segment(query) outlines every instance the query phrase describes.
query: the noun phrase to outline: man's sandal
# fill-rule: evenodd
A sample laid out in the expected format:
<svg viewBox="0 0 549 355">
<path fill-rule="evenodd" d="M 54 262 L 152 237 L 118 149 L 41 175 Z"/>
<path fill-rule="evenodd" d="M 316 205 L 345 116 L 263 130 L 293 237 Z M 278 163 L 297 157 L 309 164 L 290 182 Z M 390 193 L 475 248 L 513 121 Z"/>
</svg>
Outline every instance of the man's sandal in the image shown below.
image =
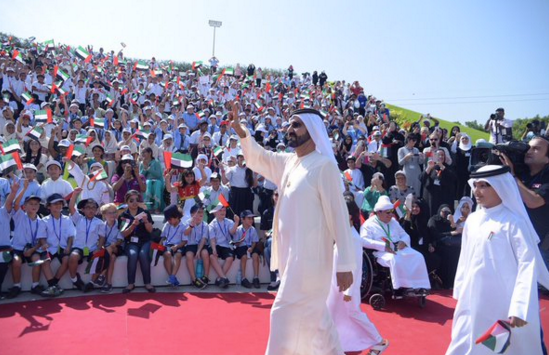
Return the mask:
<svg viewBox="0 0 549 355">
<path fill-rule="evenodd" d="M 369 355 L 380 355 L 388 348 L 389 344 L 389 340 L 385 339 L 382 344 L 377 344 L 371 347 L 370 350 Z"/>
</svg>

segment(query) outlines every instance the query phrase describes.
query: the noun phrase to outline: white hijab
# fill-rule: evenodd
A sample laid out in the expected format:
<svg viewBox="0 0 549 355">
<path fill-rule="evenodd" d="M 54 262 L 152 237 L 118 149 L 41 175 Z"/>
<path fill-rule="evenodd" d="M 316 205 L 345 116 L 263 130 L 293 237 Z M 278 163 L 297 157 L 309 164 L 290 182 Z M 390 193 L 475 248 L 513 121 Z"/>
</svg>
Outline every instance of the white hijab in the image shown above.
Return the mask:
<svg viewBox="0 0 549 355">
<path fill-rule="evenodd" d="M 463 151 L 468 151 L 472 148 L 472 144 L 471 139 L 467 134 L 463 133 L 462 134 L 460 139 L 459 146 L 459 148 Z M 463 144 L 463 142 L 461 140 L 462 137 L 467 137 L 468 139 L 468 144 Z"/>
<path fill-rule="evenodd" d="M 527 230 L 523 231 L 525 237 L 530 239 L 531 243 L 535 248 L 534 252 L 536 257 L 535 261 L 537 266 L 538 278 L 538 282 L 549 289 L 549 272 L 542 258 L 538 247 L 537 246 L 540 241 L 539 237 L 532 224 L 525 207 L 519 192 L 518 186 L 515 180 L 508 171 L 502 174 L 478 178 L 471 178 L 468 182 L 472 189 L 474 189 L 474 183 L 480 181 L 484 181 L 492 186 L 502 201 L 502 205 L 524 220 L 527 226 Z M 493 165 L 487 165 L 478 169 L 477 172 L 488 172 L 494 170 L 501 169 L 501 166 Z M 476 208 L 482 208 L 479 204 Z"/>
<path fill-rule="evenodd" d="M 466 196 L 465 196 L 460 199 L 460 200 L 454 214 L 454 221 L 457 223 L 462 216 L 461 207 L 462 209 L 463 205 L 468 204 L 470 208 L 471 213 L 472 212 L 474 203 L 473 204 L 473 200 L 470 197 Z"/>
</svg>

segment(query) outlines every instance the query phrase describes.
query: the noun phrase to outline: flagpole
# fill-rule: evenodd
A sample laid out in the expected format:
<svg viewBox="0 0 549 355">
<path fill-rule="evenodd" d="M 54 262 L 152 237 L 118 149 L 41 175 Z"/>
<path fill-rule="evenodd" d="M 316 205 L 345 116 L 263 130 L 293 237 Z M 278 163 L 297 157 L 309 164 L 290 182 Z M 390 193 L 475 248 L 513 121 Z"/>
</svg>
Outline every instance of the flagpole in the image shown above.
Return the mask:
<svg viewBox="0 0 549 355">
<path fill-rule="evenodd" d="M 217 27 L 221 27 L 222 23 L 223 22 L 219 21 L 209 20 L 209 25 L 214 28 L 213 39 L 212 57 L 215 57 L 215 39 L 216 29 Z"/>
</svg>

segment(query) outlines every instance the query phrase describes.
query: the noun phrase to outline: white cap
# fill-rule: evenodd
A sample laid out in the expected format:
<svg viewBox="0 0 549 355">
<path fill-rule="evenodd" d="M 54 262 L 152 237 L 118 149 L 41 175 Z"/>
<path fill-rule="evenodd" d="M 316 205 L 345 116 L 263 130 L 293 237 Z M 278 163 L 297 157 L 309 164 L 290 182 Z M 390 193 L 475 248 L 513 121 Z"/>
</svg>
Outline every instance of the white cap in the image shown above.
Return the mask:
<svg viewBox="0 0 549 355">
<path fill-rule="evenodd" d="M 394 209 L 394 205 L 391 202 L 388 196 L 380 196 L 377 202 L 374 207 L 374 211 L 376 212 L 389 210 Z"/>
</svg>

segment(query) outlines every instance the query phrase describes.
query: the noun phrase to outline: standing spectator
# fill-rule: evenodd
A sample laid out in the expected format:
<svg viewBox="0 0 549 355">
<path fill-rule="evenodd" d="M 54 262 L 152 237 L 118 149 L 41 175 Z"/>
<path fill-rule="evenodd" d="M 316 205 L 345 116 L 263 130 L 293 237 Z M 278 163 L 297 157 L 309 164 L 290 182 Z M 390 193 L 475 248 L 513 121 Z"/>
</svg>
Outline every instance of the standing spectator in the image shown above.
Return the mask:
<svg viewBox="0 0 549 355">
<path fill-rule="evenodd" d="M 131 191 L 135 191 L 139 193 L 141 198 L 142 193 L 146 192 L 146 180 L 144 176 L 140 174 L 139 167 L 135 162 L 134 158 L 130 155 L 126 153 L 122 158 L 118 164 L 114 175 L 111 180 L 114 193 L 114 203 L 123 203 L 128 192 Z"/>
<path fill-rule="evenodd" d="M 221 170 L 222 182 L 225 184 L 230 184 L 230 197 L 229 202 L 235 214 L 239 215 L 244 210 L 253 210 L 253 202 L 254 196 L 251 189 L 255 184 L 253 173 L 244 163 L 244 156 L 242 152 L 237 155 L 237 165 L 231 167 L 225 168 L 225 165 L 221 165 Z"/>
<path fill-rule="evenodd" d="M 448 164 L 445 163 L 445 151 L 441 149 L 435 151 L 433 159 L 428 161 L 426 170 L 421 173 L 420 178 L 423 187 L 422 196 L 427 202 L 429 205 L 431 216 L 435 214 L 441 204 L 453 205 L 454 201 L 456 181 L 456 176 Z"/>
<path fill-rule="evenodd" d="M 469 168 L 471 156 L 472 144 L 470 138 L 467 134 L 463 133 L 459 133 L 456 135 L 455 150 L 455 168 L 457 180 L 456 198 L 458 199 L 462 196 L 469 196 L 471 191 L 470 187 L 468 183 L 470 172 Z"/>
<path fill-rule="evenodd" d="M 157 214 L 164 209 L 164 201 L 163 197 L 164 193 L 164 181 L 162 172 L 162 168 L 158 160 L 154 158 L 153 151 L 149 146 L 141 152 L 141 160 L 139 168 L 139 173 L 146 179 L 146 188 L 144 201 L 148 209 L 153 211 Z"/>
<path fill-rule="evenodd" d="M 318 78 L 319 79 L 319 83 L 320 87 L 324 87 L 325 84 L 328 78 L 328 77 L 325 72 L 326 71 L 322 71 Z"/>
<path fill-rule="evenodd" d="M 423 165 L 426 157 L 415 146 L 418 140 L 418 136 L 414 134 L 409 134 L 405 141 L 405 146 L 400 148 L 398 151 L 398 164 L 403 167 L 403 171 L 407 178 L 407 184 L 412 187 L 416 193 L 420 193 L 421 189 L 421 183 L 419 178 L 421 173 L 421 165 Z"/>
</svg>

